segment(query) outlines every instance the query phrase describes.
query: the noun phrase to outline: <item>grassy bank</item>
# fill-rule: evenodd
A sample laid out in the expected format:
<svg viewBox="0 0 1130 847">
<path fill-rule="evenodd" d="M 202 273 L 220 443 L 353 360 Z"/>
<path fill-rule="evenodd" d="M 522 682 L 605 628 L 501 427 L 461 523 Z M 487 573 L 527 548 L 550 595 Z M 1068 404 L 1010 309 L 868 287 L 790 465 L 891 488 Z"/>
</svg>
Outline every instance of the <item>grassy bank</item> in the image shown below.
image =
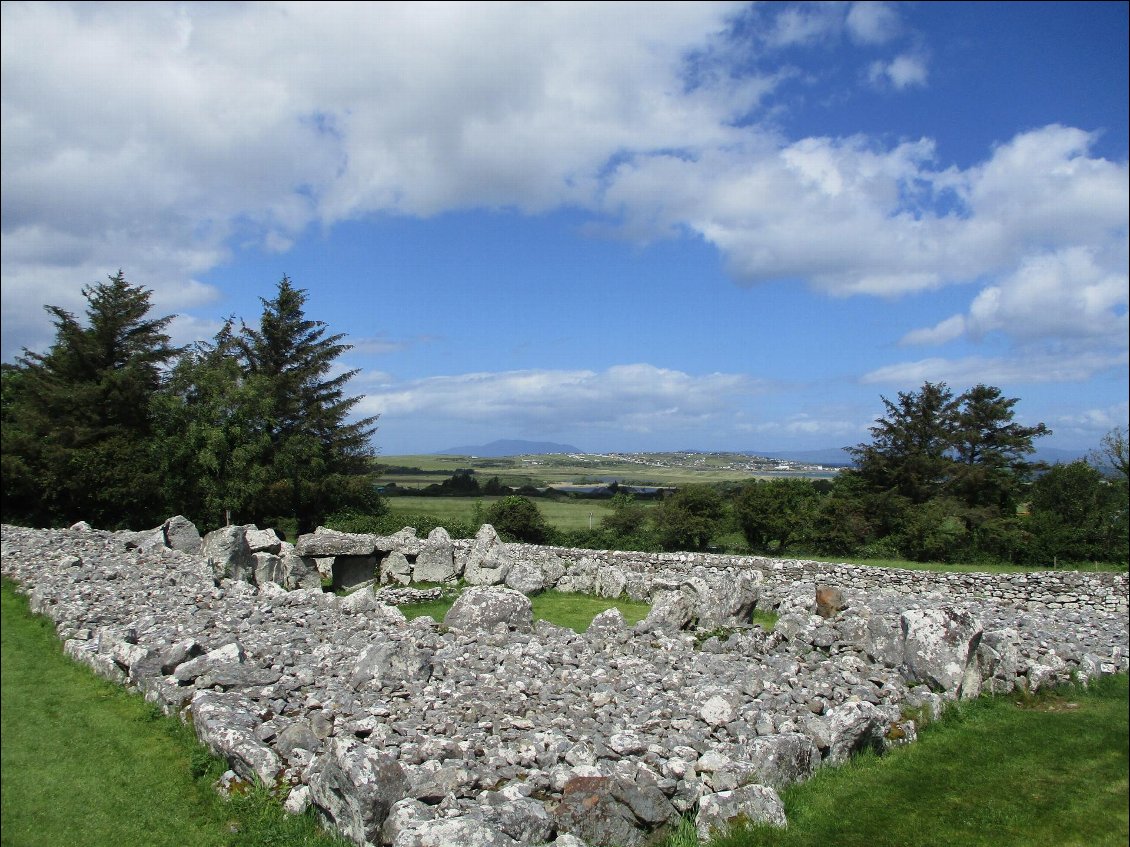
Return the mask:
<svg viewBox="0 0 1130 847">
<path fill-rule="evenodd" d="M 211 787 L 224 768 L 197 743 L 188 727 L 164 715 L 140 697 L 100 678 L 64 656 L 50 621 L 29 614 L 26 602 L 5 579 L 2 590 L 2 682 L 0 686 L 0 842 L 7 847 L 166 847 L 345 847 L 349 842 L 324 836 L 312 816 L 287 817 L 275 801 L 262 791 L 227 803 Z"/>
<path fill-rule="evenodd" d="M 863 756 L 838 769 L 821 770 L 813 780 L 782 792 L 790 824 L 785 831 L 759 829 L 718 840 L 716 847 L 813 847 L 832 844 L 842 847 L 935 847 L 940 844 L 967 847 L 1123 847 L 1130 838 L 1128 774 L 1128 679 L 1125 674 L 1093 683 L 1090 690 L 1062 689 L 1028 698 L 1019 696 L 986 698 L 956 707 L 937 725 L 924 731 L 919 741 L 883 757 Z"/>
</svg>

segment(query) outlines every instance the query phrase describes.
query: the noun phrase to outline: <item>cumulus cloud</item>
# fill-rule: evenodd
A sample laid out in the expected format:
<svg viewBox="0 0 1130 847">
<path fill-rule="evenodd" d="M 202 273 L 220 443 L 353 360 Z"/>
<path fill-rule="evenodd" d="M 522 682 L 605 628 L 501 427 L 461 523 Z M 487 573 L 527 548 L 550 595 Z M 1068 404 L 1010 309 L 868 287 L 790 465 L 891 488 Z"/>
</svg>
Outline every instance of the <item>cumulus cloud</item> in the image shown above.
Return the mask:
<svg viewBox="0 0 1130 847">
<path fill-rule="evenodd" d="M 616 365 L 603 371 L 579 370 L 531 370 L 439 376 L 373 388 L 359 405 L 367 414 L 383 414 L 386 418 L 419 415 L 432 419 L 453 419 L 466 422 L 544 428 L 548 425 L 561 429 L 615 426 L 626 431 L 645 432 L 707 421 L 732 411 L 735 403 L 763 389 L 760 383 L 745 375 L 716 373 L 698 376 L 645 364 Z"/>
<path fill-rule="evenodd" d="M 873 84 L 880 85 L 889 85 L 898 90 L 902 90 L 915 86 L 921 87 L 927 85 L 928 73 L 926 61 L 923 57 L 909 54 L 902 54 L 889 61 L 875 61 L 869 66 L 868 77 Z"/>
<path fill-rule="evenodd" d="M 126 265 L 127 278 L 154 289 L 157 308 L 176 310 L 218 299 L 220 293 L 198 281 L 242 244 L 283 251 L 308 228 L 380 212 L 424 216 L 454 209 L 506 207 L 532 213 L 569 206 L 613 222 L 640 241 L 692 234 L 717 247 L 739 284 L 796 279 L 832 295 L 902 295 L 970 281 L 985 286 L 967 314 L 907 334 L 906 343 L 942 343 L 959 334 L 1125 332 L 1125 303 L 1114 292 L 1124 278 L 1128 165 L 1091 156 L 1092 134 L 1055 125 L 1020 133 L 965 170 L 940 166 L 930 138 L 887 143 L 861 136 L 787 139 L 756 118 L 784 74 L 771 52 L 841 38 L 869 46 L 889 44 L 901 31 L 896 7 L 879 3 L 745 6 L 707 3 L 647 4 L 52 4 L 3 4 L 3 301 L 5 353 L 46 337 L 42 303 L 81 308 L 76 289 Z M 701 62 L 693 75 L 688 56 L 729 57 L 736 14 L 759 16 L 753 47 L 741 68 Z M 925 83 L 926 68 L 913 52 L 882 63 L 882 77 L 895 88 Z M 1050 312 L 1033 321 L 1036 300 Z"/>
</svg>

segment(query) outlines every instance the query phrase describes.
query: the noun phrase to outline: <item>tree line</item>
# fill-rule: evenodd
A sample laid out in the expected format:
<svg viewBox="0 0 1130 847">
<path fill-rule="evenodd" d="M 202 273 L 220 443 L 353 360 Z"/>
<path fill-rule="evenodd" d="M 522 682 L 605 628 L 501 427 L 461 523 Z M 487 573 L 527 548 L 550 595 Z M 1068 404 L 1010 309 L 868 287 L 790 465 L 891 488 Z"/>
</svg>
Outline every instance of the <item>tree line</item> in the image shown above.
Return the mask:
<svg viewBox="0 0 1130 847">
<path fill-rule="evenodd" d="M 999 388 L 979 384 L 957 395 L 943 383 L 926 383 L 918 390 L 899 394 L 894 401 L 881 397 L 886 412 L 870 430 L 872 441 L 848 448 L 854 463 L 831 480 L 791 478 L 732 485 L 685 485 L 651 509 L 624 493 L 611 498 L 612 513 L 594 530 L 557 533 L 556 542 L 586 547 L 650 550 L 745 550 L 776 555 L 816 555 L 963 563 L 1007 563 L 1044 566 L 1089 562 L 1127 563 L 1128 439 L 1124 428 L 1110 431 L 1089 459 L 1049 467 L 1030 460 L 1035 440 L 1050 433 L 1044 423 L 1026 427 L 1014 420 L 1015 398 L 1005 398 Z"/>
<path fill-rule="evenodd" d="M 206 529 L 232 522 L 272 526 L 289 520 L 305 533 L 339 510 L 380 510 L 372 468 L 375 417 L 350 419 L 359 398 L 345 397 L 345 386 L 355 371 L 335 372 L 336 359 L 350 347 L 320 323 L 305 316 L 306 293 L 284 276 L 271 299 L 261 298 L 262 312 L 256 324 L 228 318 L 212 341 L 175 348 L 166 331 L 173 317 L 151 317 L 151 291 L 128 283 L 121 271 L 107 281 L 82 289 L 87 303 L 84 323 L 60 307 L 48 306 L 55 328 L 55 340 L 45 354 L 28 351 L 2 369 L 2 505 L 4 522 L 60 527 L 82 519 L 102 528 L 140 528 L 156 525 L 172 514 L 183 514 Z"/>
<path fill-rule="evenodd" d="M 322 524 L 348 528 L 379 523 L 388 510 L 376 489 L 375 417 L 354 417 L 359 398 L 344 393 L 354 371 L 339 369 L 337 359 L 351 347 L 305 313 L 306 293 L 284 276 L 254 324 L 228 317 L 212 341 L 176 348 L 166 331 L 173 317 L 151 317 L 151 291 L 129 284 L 121 273 L 85 289 L 85 322 L 57 306 L 46 307 L 55 325 L 55 341 L 44 354 L 25 350 L 15 363 L 2 365 L 2 517 L 5 522 L 58 527 L 83 519 L 105 529 L 155 526 L 171 514 L 183 514 L 206 530 L 229 522 L 294 527 L 302 534 Z M 1061 562 L 1127 562 L 1127 438 L 1125 428 L 1110 432 L 1089 460 L 1049 468 L 1030 460 L 1035 440 L 1050 433 L 1043 423 L 1025 427 L 1013 419 L 1016 402 L 994 386 L 977 385 L 957 395 L 944 383 L 929 383 L 887 400 L 868 441 L 849 448 L 854 464 L 831 481 L 796 479 L 750 482 L 737 486 L 686 485 L 648 509 L 630 494 L 617 493 L 600 528 L 570 533 L 555 532 L 526 496 L 506 496 L 481 515 L 512 540 L 643 550 L 701 550 L 732 546 L 733 535 L 753 552 L 1052 565 Z M 434 487 L 434 495 L 509 494 L 495 479 L 482 486 L 465 471 Z"/>
</svg>

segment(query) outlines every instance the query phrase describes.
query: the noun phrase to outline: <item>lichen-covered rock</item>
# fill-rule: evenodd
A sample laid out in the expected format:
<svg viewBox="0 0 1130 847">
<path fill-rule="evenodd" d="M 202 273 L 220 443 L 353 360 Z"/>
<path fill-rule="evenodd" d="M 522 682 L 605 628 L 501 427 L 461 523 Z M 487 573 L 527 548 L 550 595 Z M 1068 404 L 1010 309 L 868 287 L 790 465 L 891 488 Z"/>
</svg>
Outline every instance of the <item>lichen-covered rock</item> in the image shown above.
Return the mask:
<svg viewBox="0 0 1130 847">
<path fill-rule="evenodd" d="M 968 611 L 946 606 L 938 609 L 910 609 L 901 615 L 901 626 L 903 649 L 903 663 L 911 680 L 921 682 L 951 698 L 975 698 L 980 692 L 980 673 L 976 662 L 977 652 L 983 633 L 981 623 Z"/>
<path fill-rule="evenodd" d="M 314 533 L 299 535 L 295 545 L 297 554 L 305 557 L 342 556 L 373 556 L 376 549 L 376 536 L 369 534 L 349 533 L 332 530 L 319 526 Z"/>
<path fill-rule="evenodd" d="M 454 558 L 454 547 L 449 534 L 440 526 L 431 531 L 418 556 L 412 570 L 412 577 L 414 582 L 444 583 L 455 579 L 456 573 Z"/>
<path fill-rule="evenodd" d="M 202 542 L 202 554 L 211 567 L 216 581 L 224 579 L 241 580 L 249 580 L 254 574 L 255 561 L 246 539 L 246 526 L 225 526 L 206 534 Z"/>
<path fill-rule="evenodd" d="M 310 769 L 309 784 L 311 800 L 345 836 L 359 845 L 380 843 L 381 828 L 394 804 L 406 797 L 408 782 L 403 769 L 394 757 L 355 740 L 332 738 L 326 751 L 316 759 Z"/>
<path fill-rule="evenodd" d="M 731 828 L 740 824 L 766 824 L 785 828 L 787 822 L 783 804 L 774 788 L 761 785 L 747 785 L 735 789 L 704 795 L 699 802 L 699 810 L 695 820 L 696 831 L 700 840 L 704 841 L 724 833 Z"/>
</svg>

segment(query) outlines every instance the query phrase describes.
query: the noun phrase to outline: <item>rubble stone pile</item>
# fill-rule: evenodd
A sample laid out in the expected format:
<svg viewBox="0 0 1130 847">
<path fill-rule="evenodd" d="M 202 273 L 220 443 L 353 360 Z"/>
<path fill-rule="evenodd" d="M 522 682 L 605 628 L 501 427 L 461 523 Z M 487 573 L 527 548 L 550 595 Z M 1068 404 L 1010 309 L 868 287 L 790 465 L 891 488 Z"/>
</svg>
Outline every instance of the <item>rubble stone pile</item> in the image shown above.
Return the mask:
<svg viewBox="0 0 1130 847">
<path fill-rule="evenodd" d="M 421 540 L 409 529 L 387 538 L 320 531 L 287 544 L 270 530 L 230 526 L 202 538 L 182 517 L 143 533 L 2 527 L 2 568 L 29 596 L 32 610 L 51 617 L 68 654 L 192 723 L 200 740 L 229 762 L 235 778 L 278 786 L 292 812 L 310 807 L 357 844 L 396 847 L 651 844 L 687 815 L 704 836 L 738 818 L 786 824 L 777 790 L 864 749 L 883 750 L 914 739 L 918 723 L 939 714 L 946 701 L 1128 670 L 1127 581 L 1125 574 L 942 575 L 727 556 L 627 554 L 503 544 L 488 526 L 473 540 L 452 540 L 440 529 Z M 634 628 L 614 609 L 597 616 L 583 635 L 532 618 L 529 595 L 548 588 L 648 600 L 652 612 Z M 441 623 L 426 617 L 410 621 L 383 597 L 402 603 L 436 594 L 384 594 L 415 582 L 451 583 L 469 584 Z M 755 608 L 780 615 L 771 633 L 748 622 Z M 322 580 L 362 587 L 346 597 L 322 590 Z"/>
</svg>

